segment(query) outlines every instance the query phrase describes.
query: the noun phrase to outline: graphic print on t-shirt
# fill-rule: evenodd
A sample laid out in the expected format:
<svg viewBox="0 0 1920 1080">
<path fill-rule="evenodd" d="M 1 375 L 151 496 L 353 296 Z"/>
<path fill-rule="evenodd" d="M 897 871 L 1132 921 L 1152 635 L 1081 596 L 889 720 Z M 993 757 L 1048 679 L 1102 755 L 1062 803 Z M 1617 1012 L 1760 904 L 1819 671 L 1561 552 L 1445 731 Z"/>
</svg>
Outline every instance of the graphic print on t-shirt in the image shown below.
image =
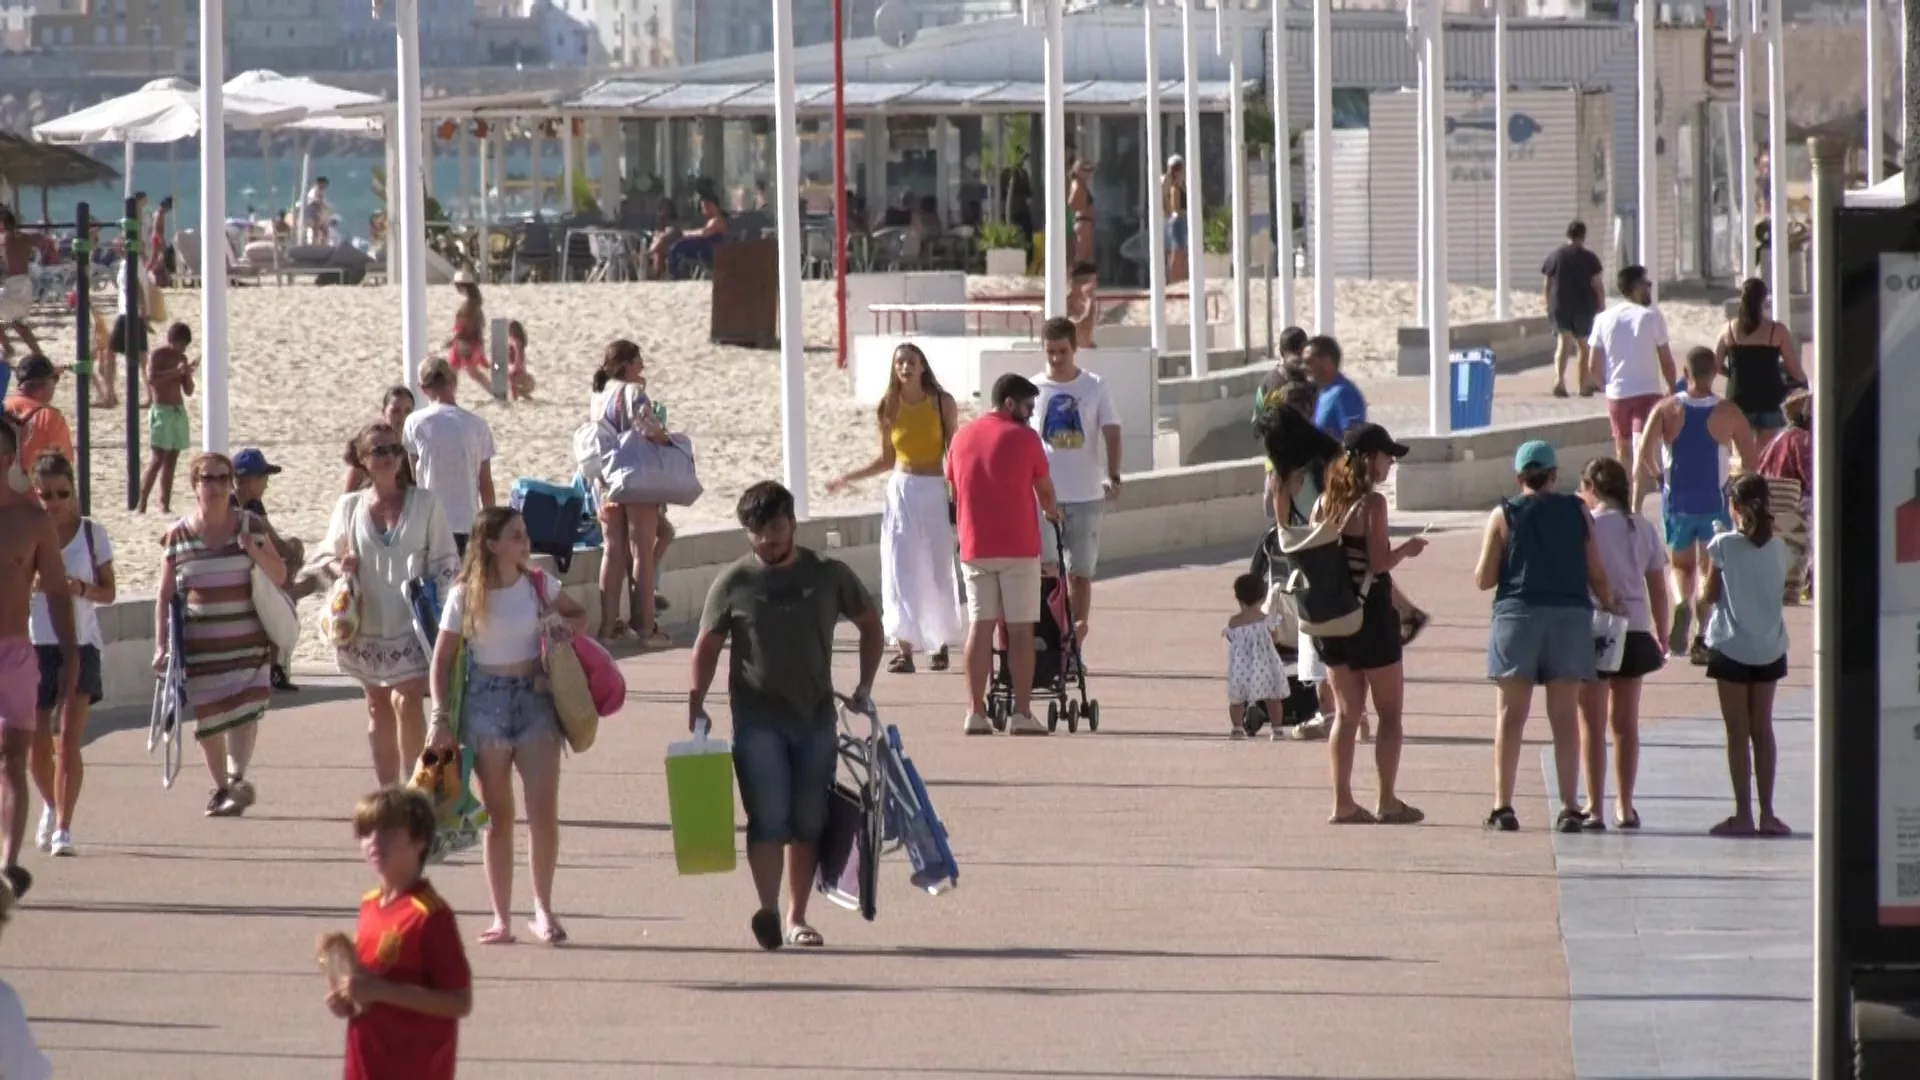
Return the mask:
<svg viewBox="0 0 1920 1080">
<path fill-rule="evenodd" d="M 1069 450 L 1083 448 L 1086 444 L 1086 436 L 1077 398 L 1069 394 L 1057 393 L 1048 400 L 1042 422 L 1041 435 L 1047 445 L 1056 450 Z"/>
</svg>

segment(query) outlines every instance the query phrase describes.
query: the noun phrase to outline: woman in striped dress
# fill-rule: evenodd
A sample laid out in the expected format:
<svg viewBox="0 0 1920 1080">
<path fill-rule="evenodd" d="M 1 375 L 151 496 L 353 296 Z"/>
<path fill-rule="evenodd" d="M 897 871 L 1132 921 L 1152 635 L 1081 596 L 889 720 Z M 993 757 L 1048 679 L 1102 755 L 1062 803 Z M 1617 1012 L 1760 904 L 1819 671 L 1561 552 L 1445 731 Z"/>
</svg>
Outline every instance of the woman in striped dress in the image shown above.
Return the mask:
<svg viewBox="0 0 1920 1080">
<path fill-rule="evenodd" d="M 269 703 L 271 646 L 252 601 L 251 570 L 257 565 L 276 586 L 286 581 L 286 565 L 270 543 L 263 521 L 232 506 L 234 472 L 229 457 L 204 453 L 192 461 L 189 474 L 196 502 L 195 511 L 171 526 L 162 538 L 164 553 L 156 611 L 156 670 L 164 670 L 167 613 L 177 589 L 184 593 L 187 689 L 196 725 L 196 735 L 215 786 L 206 809 L 207 816 L 237 816 L 255 801 L 255 790 L 245 775 L 254 748 L 257 726 Z"/>
</svg>

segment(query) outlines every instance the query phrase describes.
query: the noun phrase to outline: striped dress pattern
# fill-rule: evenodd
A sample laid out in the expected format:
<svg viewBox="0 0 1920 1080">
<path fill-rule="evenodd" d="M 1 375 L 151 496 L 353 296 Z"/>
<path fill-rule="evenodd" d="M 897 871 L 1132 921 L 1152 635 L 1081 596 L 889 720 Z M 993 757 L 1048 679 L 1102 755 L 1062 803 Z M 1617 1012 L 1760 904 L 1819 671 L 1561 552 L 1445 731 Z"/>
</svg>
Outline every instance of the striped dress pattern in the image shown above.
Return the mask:
<svg viewBox="0 0 1920 1080">
<path fill-rule="evenodd" d="M 202 740 L 259 720 L 270 702 L 271 644 L 253 605 L 251 580 L 252 560 L 240 546 L 238 535 L 220 548 L 209 548 L 186 519 L 171 527 L 162 539 L 163 550 L 173 562 L 186 613 L 184 630 L 187 692 L 196 722 L 196 736 Z M 257 534 L 259 525 L 248 515 L 243 527 Z"/>
</svg>

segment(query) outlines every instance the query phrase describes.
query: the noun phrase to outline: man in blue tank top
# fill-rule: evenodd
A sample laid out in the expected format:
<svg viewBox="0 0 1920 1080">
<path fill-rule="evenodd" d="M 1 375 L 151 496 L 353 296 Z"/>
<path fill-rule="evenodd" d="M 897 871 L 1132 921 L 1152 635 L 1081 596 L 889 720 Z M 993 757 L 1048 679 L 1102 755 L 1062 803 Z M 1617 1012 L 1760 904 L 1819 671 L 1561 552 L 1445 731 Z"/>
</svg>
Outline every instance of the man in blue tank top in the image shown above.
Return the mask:
<svg viewBox="0 0 1920 1080">
<path fill-rule="evenodd" d="M 1635 469 L 1635 506 L 1640 504 L 1648 478 L 1660 477 L 1665 540 L 1671 554 L 1671 571 L 1675 599 L 1669 640 L 1675 656 L 1684 648 L 1695 665 L 1705 665 L 1706 651 L 1698 631 L 1704 629 L 1707 610 L 1697 599 L 1699 583 L 1711 570 L 1705 546 L 1717 532 L 1730 528 L 1725 495 L 1729 447 L 1739 452 L 1741 462 L 1758 460 L 1752 429 L 1738 406 L 1713 394 L 1717 363 L 1712 349 L 1695 347 L 1686 355 L 1687 378 L 1683 390 L 1657 405 L 1648 420 Z"/>
</svg>

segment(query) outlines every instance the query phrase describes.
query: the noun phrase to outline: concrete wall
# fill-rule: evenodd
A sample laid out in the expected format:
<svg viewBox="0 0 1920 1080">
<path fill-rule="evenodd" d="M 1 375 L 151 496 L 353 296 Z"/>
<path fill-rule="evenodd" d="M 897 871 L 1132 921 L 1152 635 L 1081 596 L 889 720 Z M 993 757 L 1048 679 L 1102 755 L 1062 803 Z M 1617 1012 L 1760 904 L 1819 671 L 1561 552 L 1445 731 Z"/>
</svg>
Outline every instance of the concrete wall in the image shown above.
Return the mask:
<svg viewBox="0 0 1920 1080">
<path fill-rule="evenodd" d="M 1394 477 L 1395 507 L 1407 511 L 1465 511 L 1487 509 L 1517 490 L 1512 460 L 1521 443 L 1540 438 L 1555 446 L 1563 477 L 1562 490 L 1572 491 L 1575 474 L 1592 458 L 1614 454 L 1607 417 L 1594 416 L 1495 426 L 1466 433 L 1443 436 L 1401 436 L 1411 452 L 1400 463 Z"/>
<path fill-rule="evenodd" d="M 1109 560 L 1170 555 L 1228 545 L 1246 545 L 1249 551 L 1267 525 L 1263 500 L 1264 474 L 1259 462 L 1240 462 L 1130 475 L 1102 528 L 1102 557 Z M 104 639 L 105 707 L 147 705 L 152 698 L 153 600 L 138 596 L 99 609 Z M 684 528 L 675 542 L 660 587 L 672 606 L 668 626 L 688 627 L 696 621 L 712 581 L 721 569 L 748 553 L 743 533 L 735 527 Z M 812 520 L 800 524 L 798 542 L 844 560 L 878 596 L 880 509 Z M 581 549 L 563 578 L 565 589 L 596 619 L 599 606 L 597 578 L 601 552 Z M 309 601 L 301 613 L 310 625 L 316 603 Z M 540 556 L 540 562 L 553 572 L 550 562 Z"/>
<path fill-rule="evenodd" d="M 1510 374 L 1551 364 L 1556 337 L 1551 320 L 1545 317 L 1452 326 L 1449 332 L 1450 351 L 1487 348 L 1494 352 L 1496 374 Z M 1399 327 L 1396 373 L 1401 376 L 1426 376 L 1429 370 L 1429 340 L 1426 328 L 1414 326 Z"/>
</svg>

